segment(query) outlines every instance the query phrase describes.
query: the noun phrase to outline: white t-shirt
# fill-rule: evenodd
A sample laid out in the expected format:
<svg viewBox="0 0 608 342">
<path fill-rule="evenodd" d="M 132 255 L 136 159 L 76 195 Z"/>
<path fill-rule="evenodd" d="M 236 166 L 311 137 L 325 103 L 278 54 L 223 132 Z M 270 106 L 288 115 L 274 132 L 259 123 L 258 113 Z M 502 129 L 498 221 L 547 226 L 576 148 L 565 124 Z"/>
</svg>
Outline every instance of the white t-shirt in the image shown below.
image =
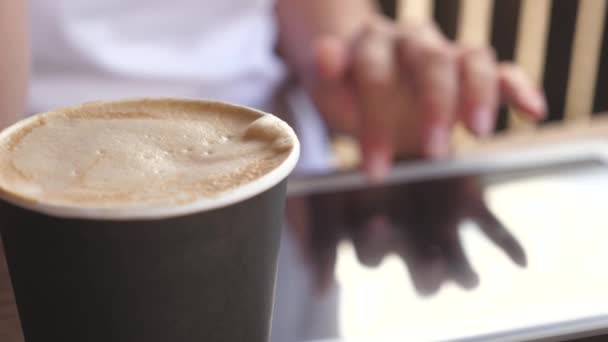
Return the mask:
<svg viewBox="0 0 608 342">
<path fill-rule="evenodd" d="M 272 106 L 275 93 L 285 76 L 285 67 L 275 53 L 277 32 L 274 14 L 274 0 L 30 0 L 33 59 L 29 112 L 34 113 L 92 100 L 107 100 L 131 97 L 168 96 L 213 99 L 237 103 L 275 112 Z M 286 97 L 292 107 L 297 107 L 298 115 L 292 122 L 299 134 L 303 147 L 298 172 L 320 172 L 327 169 L 329 160 L 324 127 L 307 98 L 299 90 Z"/>
<path fill-rule="evenodd" d="M 31 87 L 30 112 L 36 112 L 85 101 L 145 96 L 171 96 L 225 100 L 264 109 L 284 76 L 284 67 L 274 53 L 276 35 L 273 0 L 30 0 L 32 31 L 33 65 Z"/>
</svg>

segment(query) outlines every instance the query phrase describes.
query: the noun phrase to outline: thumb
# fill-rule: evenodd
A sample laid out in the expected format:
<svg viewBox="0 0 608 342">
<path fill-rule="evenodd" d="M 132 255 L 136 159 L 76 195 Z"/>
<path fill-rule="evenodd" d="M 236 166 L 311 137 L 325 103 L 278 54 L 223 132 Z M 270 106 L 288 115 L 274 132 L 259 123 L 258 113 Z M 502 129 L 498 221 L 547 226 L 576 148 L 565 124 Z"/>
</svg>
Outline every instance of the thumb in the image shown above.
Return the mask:
<svg viewBox="0 0 608 342">
<path fill-rule="evenodd" d="M 313 81 L 311 85 L 311 93 L 316 104 L 324 118 L 327 122 L 331 129 L 353 134 L 358 130 L 358 115 L 353 90 L 349 81 L 349 47 L 347 42 L 335 36 L 324 36 L 317 39 L 313 42 L 313 58 L 314 70 Z"/>
</svg>

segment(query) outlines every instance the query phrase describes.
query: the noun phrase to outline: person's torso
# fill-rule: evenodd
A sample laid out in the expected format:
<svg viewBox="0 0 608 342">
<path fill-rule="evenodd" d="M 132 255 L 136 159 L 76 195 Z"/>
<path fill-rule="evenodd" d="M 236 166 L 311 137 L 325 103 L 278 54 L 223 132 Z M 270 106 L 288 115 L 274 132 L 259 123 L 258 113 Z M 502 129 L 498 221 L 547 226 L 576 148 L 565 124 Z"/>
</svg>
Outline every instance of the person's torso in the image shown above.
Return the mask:
<svg viewBox="0 0 608 342">
<path fill-rule="evenodd" d="M 40 111 L 84 101 L 149 96 L 173 96 L 218 99 L 258 107 L 265 107 L 283 76 L 283 68 L 274 53 L 275 35 L 273 0 L 30 0 L 32 33 L 33 65 L 30 111 Z"/>
</svg>

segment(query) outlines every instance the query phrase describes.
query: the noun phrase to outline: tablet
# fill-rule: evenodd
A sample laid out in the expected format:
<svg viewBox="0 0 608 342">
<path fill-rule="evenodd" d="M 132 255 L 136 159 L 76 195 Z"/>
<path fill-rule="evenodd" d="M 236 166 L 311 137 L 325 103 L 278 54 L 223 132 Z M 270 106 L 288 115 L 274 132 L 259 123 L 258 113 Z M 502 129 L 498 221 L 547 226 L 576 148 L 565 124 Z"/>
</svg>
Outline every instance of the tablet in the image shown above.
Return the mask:
<svg viewBox="0 0 608 342">
<path fill-rule="evenodd" d="M 413 289 L 405 267 L 396 256 L 390 256 L 376 269 L 368 269 L 358 264 L 352 246 L 347 244 L 340 247 L 337 270 L 340 293 L 339 325 L 345 339 L 334 342 L 387 341 L 561 341 L 608 333 L 608 196 L 608 139 L 607 134 L 574 140 L 556 138 L 545 144 L 514 144 L 507 148 L 490 148 L 469 150 L 445 161 L 418 161 L 397 164 L 384 184 L 402 184 L 448 177 L 480 176 L 487 185 L 486 197 L 492 210 L 519 240 L 527 251 L 529 264 L 526 269 L 518 269 L 470 223 L 466 224 L 461 235 L 468 256 L 481 279 L 479 289 L 468 292 L 448 283 L 434 298 L 419 298 Z M 364 189 L 371 186 L 361 172 L 351 171 L 290 180 L 288 192 L 293 196 L 322 194 Z"/>
<path fill-rule="evenodd" d="M 565 142 L 519 148 L 496 153 L 491 150 L 487 152 L 465 154 L 449 160 L 439 161 L 422 161 L 402 162 L 397 164 L 385 179 L 383 185 L 401 184 L 443 178 L 462 176 L 482 176 L 486 182 L 493 183 L 548 173 L 554 173 L 597 165 L 608 165 L 608 140 L 602 139 L 590 139 L 574 142 Z M 295 196 L 328 193 L 362 189 L 371 186 L 364 174 L 360 171 L 351 171 L 317 175 L 291 179 L 288 185 L 288 195 Z"/>
</svg>

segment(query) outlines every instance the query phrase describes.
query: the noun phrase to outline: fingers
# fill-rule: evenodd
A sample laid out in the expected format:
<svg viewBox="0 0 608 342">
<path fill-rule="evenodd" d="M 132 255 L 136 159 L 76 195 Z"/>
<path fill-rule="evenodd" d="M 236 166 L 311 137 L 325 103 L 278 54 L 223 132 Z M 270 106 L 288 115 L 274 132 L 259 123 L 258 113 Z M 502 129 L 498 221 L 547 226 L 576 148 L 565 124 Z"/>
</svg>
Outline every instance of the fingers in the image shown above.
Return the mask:
<svg viewBox="0 0 608 342">
<path fill-rule="evenodd" d="M 504 101 L 528 115 L 530 119 L 536 120 L 540 120 L 545 117 L 547 108 L 545 98 L 521 68 L 511 63 L 504 63 L 499 66 L 499 73 L 500 93 Z"/>
<path fill-rule="evenodd" d="M 462 244 L 458 235 L 458 230 L 454 229 L 449 232 L 449 236 L 442 241 L 442 246 L 446 259 L 448 263 L 449 273 L 452 279 L 461 286 L 466 289 L 474 289 L 479 283 L 479 277 L 473 269 L 468 260 L 464 252 Z"/>
<path fill-rule="evenodd" d="M 352 238 L 356 253 L 359 260 L 362 264 L 371 267 L 375 267 L 379 265 L 387 254 L 392 248 L 394 240 L 393 233 L 393 229 L 388 221 L 387 217 L 383 215 L 376 215 L 362 226 L 354 229 Z"/>
<path fill-rule="evenodd" d="M 422 296 L 431 296 L 438 292 L 441 286 L 449 278 L 446 260 L 441 245 L 434 235 L 434 228 L 438 226 L 433 223 L 438 217 L 434 209 L 437 203 L 433 194 L 433 189 L 418 183 L 399 187 L 394 190 L 388 203 L 389 207 L 389 215 L 398 227 L 394 236 L 397 243 L 397 251 L 408 268 L 411 280 L 417 293 Z"/>
<path fill-rule="evenodd" d="M 371 267 L 377 267 L 389 252 L 398 252 L 406 264 L 408 268 L 412 282 L 417 293 L 423 296 L 429 296 L 437 293 L 447 276 L 447 267 L 439 246 L 419 237 L 410 236 L 405 229 L 395 227 L 391 224 L 386 216 L 376 215 L 363 226 L 353 232 L 353 241 L 358 259 L 364 265 Z"/>
<path fill-rule="evenodd" d="M 395 230 L 393 224 L 388 218 L 386 212 L 386 206 L 389 200 L 387 196 L 386 188 L 368 188 L 368 189 L 353 192 L 347 195 L 349 199 L 349 203 L 346 221 L 347 227 L 355 248 L 359 261 L 363 264 L 370 267 L 374 267 L 380 264 L 384 257 L 392 248 L 395 238 L 393 234 Z"/>
<path fill-rule="evenodd" d="M 441 250 L 438 245 L 427 243 L 417 242 L 403 247 L 400 254 L 408 268 L 412 282 L 418 294 L 422 296 L 430 296 L 436 294 L 447 277 L 447 266 Z"/>
<path fill-rule="evenodd" d="M 311 76 L 315 85 L 311 94 L 317 106 L 324 116 L 330 126 L 345 133 L 353 133 L 357 131 L 359 125 L 357 108 L 354 97 L 353 91 L 345 78 L 347 73 L 349 61 L 348 55 L 349 49 L 344 42 L 334 37 L 329 36 L 321 38 L 314 42 L 313 46 L 315 63 L 316 67 L 315 74 Z"/>
<path fill-rule="evenodd" d="M 433 26 L 425 26 L 416 30 L 410 30 L 399 39 L 398 46 L 400 61 L 404 75 L 409 81 L 410 88 L 415 97 L 415 114 L 421 118 L 421 134 L 423 154 L 430 157 L 443 157 L 449 152 L 449 129 L 455 118 L 458 88 L 457 82 L 458 78 L 456 54 L 452 47 Z"/>
<path fill-rule="evenodd" d="M 484 205 L 479 208 L 475 219 L 478 223 L 481 229 L 495 245 L 502 249 L 513 262 L 521 267 L 525 267 L 527 264 L 527 258 L 524 250 L 520 243 L 516 239 L 492 213 L 485 205 Z"/>
<path fill-rule="evenodd" d="M 400 84 L 394 51 L 394 47 L 392 34 L 380 28 L 370 28 L 361 35 L 355 44 L 352 63 L 353 67 L 353 74 L 357 97 L 357 101 L 360 106 L 361 123 L 360 130 L 361 145 L 364 165 L 364 169 L 372 180 L 381 180 L 387 173 L 393 158 L 396 124 L 402 113 L 402 94 L 400 94 Z"/>
<path fill-rule="evenodd" d="M 512 64 L 497 64 L 491 48 L 462 49 L 446 40 L 434 25 L 427 24 L 400 29 L 383 21 L 374 21 L 353 41 L 337 37 L 321 37 L 313 43 L 315 72 L 310 78 L 315 79 L 310 88 L 316 104 L 332 129 L 357 135 L 361 144 L 364 170 L 372 180 L 380 180 L 386 175 L 395 152 L 405 157 L 443 157 L 449 153 L 451 125 L 461 119 L 470 130 L 480 136 L 486 136 L 493 132 L 499 100 L 506 101 L 536 121 L 545 117 L 546 103 L 543 95 L 521 69 Z"/>
<path fill-rule="evenodd" d="M 461 88 L 460 93 L 459 118 L 461 118 L 470 131 L 482 137 L 490 134 L 494 131 L 498 101 L 498 77 L 495 57 L 493 51 L 489 49 L 474 49 L 464 51 L 461 56 L 460 75 L 460 84 Z"/>
</svg>

